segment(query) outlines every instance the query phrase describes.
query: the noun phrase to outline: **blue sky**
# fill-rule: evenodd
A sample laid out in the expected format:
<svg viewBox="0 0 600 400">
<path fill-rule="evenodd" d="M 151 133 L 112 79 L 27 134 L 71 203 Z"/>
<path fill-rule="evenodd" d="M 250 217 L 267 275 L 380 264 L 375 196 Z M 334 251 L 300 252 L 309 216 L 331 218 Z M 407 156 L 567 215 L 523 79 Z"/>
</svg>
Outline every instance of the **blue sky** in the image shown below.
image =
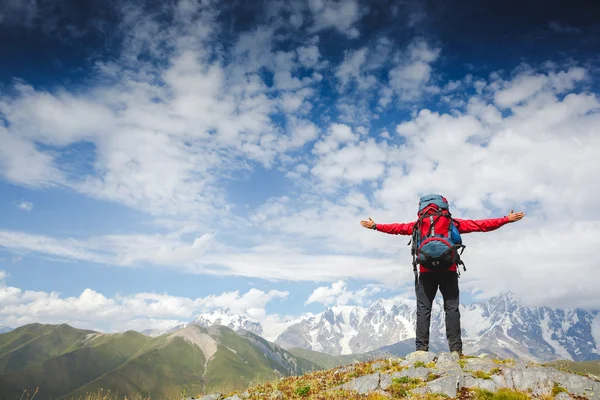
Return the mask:
<svg viewBox="0 0 600 400">
<path fill-rule="evenodd" d="M 528 213 L 525 220 L 492 233 L 468 236 L 465 254 L 468 270 L 460 279 L 465 303 L 510 290 L 523 301 L 551 306 L 600 308 L 595 289 L 600 261 L 593 238 L 600 232 L 600 215 L 594 202 L 600 192 L 595 174 L 600 146 L 598 80 L 600 37 L 599 9 L 585 2 L 500 4 L 329 0 L 230 2 L 179 0 L 166 5 L 158 2 L 25 2 L 7 1 L 0 14 L 0 210 L 0 324 L 16 326 L 31 322 L 68 322 L 77 326 L 108 330 L 165 326 L 226 305 L 273 326 L 287 317 L 344 304 L 368 305 L 377 298 L 412 295 L 408 239 L 363 230 L 358 222 L 371 216 L 377 223 L 412 221 L 419 196 L 433 191 L 449 197 L 455 216 L 474 219 L 505 216 L 512 208 Z"/>
</svg>

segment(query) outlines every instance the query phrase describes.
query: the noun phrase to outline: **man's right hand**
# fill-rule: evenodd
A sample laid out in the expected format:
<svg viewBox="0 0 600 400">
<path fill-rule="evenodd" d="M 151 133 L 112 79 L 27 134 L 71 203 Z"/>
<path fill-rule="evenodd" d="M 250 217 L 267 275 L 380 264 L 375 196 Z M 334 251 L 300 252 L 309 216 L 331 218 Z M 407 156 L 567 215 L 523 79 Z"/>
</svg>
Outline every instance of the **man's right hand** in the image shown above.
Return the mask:
<svg viewBox="0 0 600 400">
<path fill-rule="evenodd" d="M 514 213 L 514 210 L 510 210 L 512 211 L 507 215 L 509 222 L 515 222 L 523 218 L 525 214 L 522 212 L 520 212 Z"/>
<path fill-rule="evenodd" d="M 373 229 L 373 227 L 375 224 L 375 223 L 369 216 L 369 221 L 366 221 L 364 220 L 359 223 L 364 227 L 368 229 Z"/>
</svg>

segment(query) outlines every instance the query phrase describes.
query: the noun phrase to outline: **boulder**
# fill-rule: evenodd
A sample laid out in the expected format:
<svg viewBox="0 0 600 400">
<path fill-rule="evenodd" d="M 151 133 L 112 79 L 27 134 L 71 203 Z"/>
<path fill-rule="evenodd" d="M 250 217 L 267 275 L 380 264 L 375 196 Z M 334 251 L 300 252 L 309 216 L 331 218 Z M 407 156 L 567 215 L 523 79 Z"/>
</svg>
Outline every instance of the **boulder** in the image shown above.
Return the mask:
<svg viewBox="0 0 600 400">
<path fill-rule="evenodd" d="M 355 391 L 359 394 L 366 394 L 374 391 L 379 388 L 380 375 L 379 371 L 375 373 L 371 374 L 352 379 L 352 380 L 344 384 L 337 387 L 336 389 L 340 389 L 352 391 Z"/>
<path fill-rule="evenodd" d="M 415 352 L 409 353 L 405 358 L 408 363 L 413 364 L 418 361 L 422 362 L 427 363 L 431 362 L 435 360 L 437 356 L 437 354 L 433 352 L 417 351 Z"/>
<path fill-rule="evenodd" d="M 428 374 L 433 371 L 427 368 L 421 367 L 413 368 L 415 367 L 410 367 L 406 369 L 399 372 L 394 372 L 392 375 L 393 378 L 407 377 L 412 378 L 419 378 L 427 381 Z"/>
</svg>

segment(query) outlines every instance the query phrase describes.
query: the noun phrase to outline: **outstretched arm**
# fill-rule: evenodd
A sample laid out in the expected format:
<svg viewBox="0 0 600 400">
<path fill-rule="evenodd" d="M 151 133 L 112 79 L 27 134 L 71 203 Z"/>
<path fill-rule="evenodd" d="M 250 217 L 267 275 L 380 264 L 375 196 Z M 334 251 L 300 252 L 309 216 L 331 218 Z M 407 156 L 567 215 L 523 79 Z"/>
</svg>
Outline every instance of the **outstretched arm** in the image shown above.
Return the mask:
<svg viewBox="0 0 600 400">
<path fill-rule="evenodd" d="M 378 231 L 390 234 L 403 235 L 411 235 L 413 230 L 414 222 L 408 223 L 402 223 L 380 224 L 376 224 L 369 216 L 369 221 L 364 221 L 364 220 L 360 222 L 362 226 L 368 229 L 374 229 Z"/>
<path fill-rule="evenodd" d="M 474 220 L 454 219 L 458 224 L 457 228 L 460 233 L 483 232 L 489 232 L 497 229 L 508 223 L 515 222 L 523 218 L 525 214 L 522 212 L 514 213 L 514 210 L 512 210 L 507 216 L 500 218 Z"/>
</svg>

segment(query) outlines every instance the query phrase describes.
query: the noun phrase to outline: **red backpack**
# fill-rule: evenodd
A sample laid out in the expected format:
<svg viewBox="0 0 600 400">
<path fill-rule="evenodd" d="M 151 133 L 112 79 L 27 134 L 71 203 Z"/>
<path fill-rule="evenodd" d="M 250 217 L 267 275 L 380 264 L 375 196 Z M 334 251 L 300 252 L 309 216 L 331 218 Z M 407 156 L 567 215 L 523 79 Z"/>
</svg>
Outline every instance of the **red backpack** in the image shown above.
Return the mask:
<svg viewBox="0 0 600 400">
<path fill-rule="evenodd" d="M 413 258 L 413 266 L 416 272 L 416 264 L 433 271 L 439 271 L 446 270 L 456 264 L 461 265 L 466 269 L 460 257 L 465 247 L 462 243 L 462 239 L 450 212 L 447 200 L 441 195 L 433 194 L 420 197 L 418 219 L 413 228 L 412 246 L 411 251 Z M 459 255 L 458 249 L 462 250 Z"/>
</svg>

